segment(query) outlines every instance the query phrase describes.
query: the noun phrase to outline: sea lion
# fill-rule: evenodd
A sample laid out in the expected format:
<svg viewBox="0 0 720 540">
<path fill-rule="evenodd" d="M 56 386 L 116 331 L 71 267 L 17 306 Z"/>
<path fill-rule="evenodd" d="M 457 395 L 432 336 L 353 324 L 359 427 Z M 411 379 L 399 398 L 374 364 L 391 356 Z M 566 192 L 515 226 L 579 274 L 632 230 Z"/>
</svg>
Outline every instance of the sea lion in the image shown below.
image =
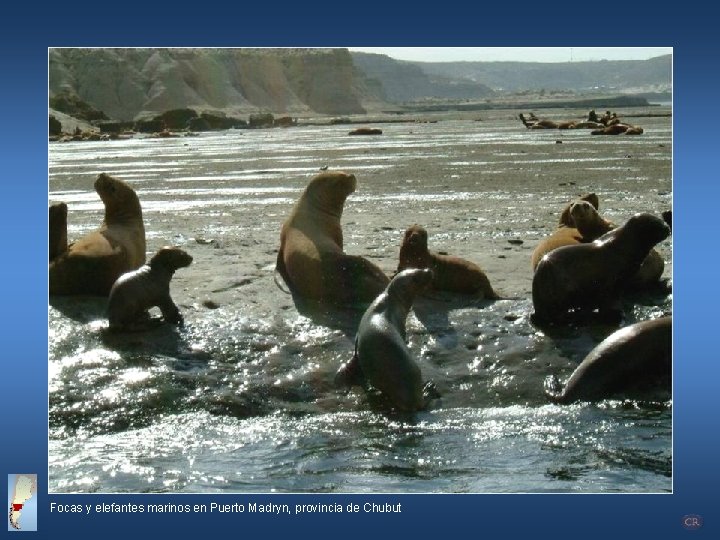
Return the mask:
<svg viewBox="0 0 720 540">
<path fill-rule="evenodd" d="M 383 131 L 378 128 L 361 127 L 350 131 L 348 134 L 351 135 L 382 135 Z"/>
<path fill-rule="evenodd" d="M 487 276 L 478 265 L 462 258 L 431 253 L 428 249 L 428 233 L 422 226 L 415 224 L 406 230 L 400 250 L 399 261 L 397 269 L 398 273 L 407 268 L 430 268 L 433 273 L 432 287 L 437 290 L 473 295 L 487 299 L 496 299 L 500 298 L 493 289 Z"/>
<path fill-rule="evenodd" d="M 601 310 L 611 308 L 628 281 L 638 270 L 653 246 L 668 237 L 670 231 L 664 221 L 648 213 L 641 213 L 633 216 L 622 226 L 607 233 L 593 242 L 559 247 L 546 254 L 540 261 L 533 276 L 532 295 L 534 308 L 533 321 L 540 324 L 567 321 L 569 310 L 601 308 Z"/>
<path fill-rule="evenodd" d="M 597 211 L 598 202 L 596 194 L 592 193 L 571 203 L 562 213 L 559 226 L 552 234 L 541 241 L 531 255 L 531 264 L 534 271 L 544 255 L 555 249 L 564 246 L 592 242 L 613 228 L 613 224 L 600 216 Z"/>
<path fill-rule="evenodd" d="M 63 201 L 49 206 L 49 262 L 67 250 L 67 206 Z"/>
<path fill-rule="evenodd" d="M 572 374 L 563 388 L 555 376 L 549 377 L 545 382 L 546 395 L 556 403 L 569 403 L 580 400 L 585 401 L 604 399 L 618 394 L 655 387 L 670 391 L 671 387 L 672 355 L 672 316 L 668 316 L 637 323 L 618 330 L 605 339 L 590 352 Z"/>
<path fill-rule="evenodd" d="M 104 296 L 108 294 L 115 280 L 125 272 L 139 268 L 145 261 L 145 233 L 140 203 L 137 194 L 128 184 L 103 173 L 98 176 L 94 184 L 95 189 L 105 206 L 105 216 L 99 228 L 71 244 L 66 251 L 52 261 L 49 266 L 49 294 L 56 295 L 88 294 Z"/>
<path fill-rule="evenodd" d="M 147 317 L 147 310 L 155 306 L 159 307 L 166 322 L 177 324 L 181 324 L 183 320 L 178 308 L 171 299 L 169 285 L 175 271 L 183 267 L 189 266 L 194 258 L 180 248 L 167 246 L 162 248 L 150 259 L 149 264 L 143 265 L 139 269 L 125 273 L 117 279 L 111 289 L 108 300 L 108 316 L 110 329 L 114 330 L 125 329 Z"/>
<path fill-rule="evenodd" d="M 597 210 L 599 210 L 599 197 L 593 192 L 583 195 L 567 204 L 567 205 L 563 210 L 560 216 L 558 225 L 560 226 L 575 227 L 575 223 L 570 219 L 570 210 L 573 204 L 578 201 L 584 201 L 588 202 Z"/>
<path fill-rule="evenodd" d="M 416 411 L 425 407 L 425 401 L 421 373 L 406 344 L 406 319 L 416 296 L 432 283 L 432 271 L 428 269 L 407 269 L 397 274 L 386 288 L 366 310 L 361 320 L 355 340 L 355 353 L 352 359 L 342 366 L 336 376 L 336 383 L 357 384 L 363 379 L 381 392 L 395 408 L 401 411 Z"/>
<path fill-rule="evenodd" d="M 354 175 L 336 171 L 328 171 L 319 174 L 312 179 L 282 226 L 276 268 L 294 295 L 307 299 L 335 304 L 368 305 L 387 287 L 389 279 L 379 268 L 363 257 L 347 255 L 343 251 L 343 234 L 340 222 L 346 197 L 356 189 L 356 179 Z"/>
</svg>

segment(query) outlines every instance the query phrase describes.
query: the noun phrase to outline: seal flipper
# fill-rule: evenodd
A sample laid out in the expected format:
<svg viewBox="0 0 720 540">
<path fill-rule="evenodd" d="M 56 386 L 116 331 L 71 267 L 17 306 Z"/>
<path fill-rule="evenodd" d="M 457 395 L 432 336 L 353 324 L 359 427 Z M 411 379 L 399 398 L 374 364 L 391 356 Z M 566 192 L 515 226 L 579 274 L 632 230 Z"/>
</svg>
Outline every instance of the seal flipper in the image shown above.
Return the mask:
<svg viewBox="0 0 720 540">
<path fill-rule="evenodd" d="M 336 373 L 334 379 L 334 384 L 338 387 L 365 386 L 366 381 L 360 365 L 357 350 L 357 337 L 356 339 L 356 347 L 352 358 L 343 364 L 341 366 Z"/>
<path fill-rule="evenodd" d="M 555 403 L 564 403 L 563 389 L 562 385 L 556 375 L 549 375 L 544 381 L 544 390 L 546 395 L 549 399 Z"/>
</svg>

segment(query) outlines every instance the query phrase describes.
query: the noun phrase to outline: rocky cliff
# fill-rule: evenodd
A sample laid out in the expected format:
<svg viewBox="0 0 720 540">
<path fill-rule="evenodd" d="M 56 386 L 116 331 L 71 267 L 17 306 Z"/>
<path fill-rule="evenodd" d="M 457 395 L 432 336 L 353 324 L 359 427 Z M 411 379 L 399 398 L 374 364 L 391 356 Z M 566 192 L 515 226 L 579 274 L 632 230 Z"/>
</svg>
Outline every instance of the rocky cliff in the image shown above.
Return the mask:
<svg viewBox="0 0 720 540">
<path fill-rule="evenodd" d="M 355 67 L 347 49 L 243 49 L 51 49 L 49 53 L 49 69 L 50 97 L 67 96 L 77 98 L 117 120 L 129 120 L 152 116 L 168 110 L 189 107 L 199 111 L 221 111 L 227 114 L 239 115 L 260 111 L 291 114 L 310 113 L 331 114 L 353 114 L 366 112 L 363 103 L 376 103 L 380 101 L 378 86 Z"/>
</svg>

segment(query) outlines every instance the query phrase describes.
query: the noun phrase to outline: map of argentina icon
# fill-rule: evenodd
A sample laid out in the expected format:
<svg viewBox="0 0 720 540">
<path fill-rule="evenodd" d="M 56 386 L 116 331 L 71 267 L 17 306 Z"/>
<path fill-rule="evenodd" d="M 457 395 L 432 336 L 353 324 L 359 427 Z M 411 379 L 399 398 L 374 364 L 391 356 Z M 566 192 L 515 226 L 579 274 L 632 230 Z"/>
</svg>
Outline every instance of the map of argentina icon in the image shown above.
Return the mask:
<svg viewBox="0 0 720 540">
<path fill-rule="evenodd" d="M 37 474 L 8 474 L 8 531 L 37 531 Z"/>
</svg>

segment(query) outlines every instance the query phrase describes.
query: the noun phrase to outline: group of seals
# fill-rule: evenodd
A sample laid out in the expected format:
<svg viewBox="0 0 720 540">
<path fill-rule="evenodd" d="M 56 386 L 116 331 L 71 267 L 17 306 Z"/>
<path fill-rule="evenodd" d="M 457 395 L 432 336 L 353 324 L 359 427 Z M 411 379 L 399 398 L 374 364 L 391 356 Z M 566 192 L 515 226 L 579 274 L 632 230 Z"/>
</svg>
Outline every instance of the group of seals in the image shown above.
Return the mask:
<svg viewBox="0 0 720 540">
<path fill-rule="evenodd" d="M 82 294 L 106 296 L 117 278 L 124 273 L 137 268 L 145 262 L 146 241 L 141 207 L 137 194 L 128 184 L 103 173 L 97 177 L 94 186 L 105 207 L 104 218 L 99 228 L 71 244 L 63 252 L 57 253 L 67 241 L 66 208 L 58 207 L 50 210 L 51 217 L 54 211 L 57 216 L 50 221 L 50 251 L 56 253 L 49 264 L 49 294 L 54 295 L 71 295 Z"/>
<path fill-rule="evenodd" d="M 531 264 L 534 272 L 542 257 L 559 247 L 591 242 L 617 228 L 615 224 L 601 217 L 598 212 L 599 206 L 599 199 L 595 193 L 589 193 L 568 204 L 561 214 L 558 227 L 551 235 L 541 241 L 535 249 L 531 257 Z M 664 262 L 657 250 L 651 249 L 640 268 L 625 284 L 625 288 L 630 291 L 650 288 L 658 284 L 664 270 Z"/>
<path fill-rule="evenodd" d="M 626 283 L 638 272 L 644 260 L 655 245 L 669 236 L 670 230 L 663 220 L 649 213 L 641 213 L 633 216 L 622 226 L 614 229 L 593 242 L 559 247 L 546 254 L 537 265 L 532 284 L 532 298 L 535 311 L 533 315 L 534 322 L 541 324 L 566 321 L 570 310 L 594 309 L 615 310 L 615 304 Z"/>
<path fill-rule="evenodd" d="M 194 258 L 178 247 L 162 247 L 150 260 L 148 264 L 144 265 L 138 269 L 124 274 L 114 283 L 109 294 L 108 303 L 108 315 L 110 330 L 130 329 L 135 324 L 146 318 L 148 309 L 155 306 L 159 307 L 166 322 L 177 324 L 181 324 L 183 319 L 178 308 L 172 300 L 170 296 L 169 284 L 174 273 L 177 269 L 189 266 Z"/>
<path fill-rule="evenodd" d="M 363 257 L 344 254 L 343 248 L 343 231 L 340 223 L 346 198 L 356 189 L 356 179 L 354 175 L 339 171 L 326 171 L 315 176 L 309 183 L 287 219 L 282 226 L 276 268 L 294 295 L 307 299 L 339 305 L 367 305 L 381 293 L 389 283 L 389 279 L 382 270 Z"/>
<path fill-rule="evenodd" d="M 355 353 L 351 360 L 342 366 L 336 375 L 336 383 L 348 385 L 368 383 L 377 389 L 391 402 L 392 406 L 401 411 L 410 412 L 424 408 L 425 404 L 421 371 L 412 356 L 406 343 L 406 319 L 416 296 L 430 285 L 433 279 L 433 272 L 428 269 L 407 269 L 398 273 L 384 290 L 366 310 L 361 320 L 355 341 Z"/>
<path fill-rule="evenodd" d="M 528 119 L 522 112 L 518 116 L 525 127 L 529 129 L 592 129 L 591 135 L 615 135 L 619 134 L 638 135 L 644 132 L 643 128 L 626 123 L 621 121 L 615 113 L 606 112 L 603 116 L 599 118 L 594 110 L 591 110 L 586 121 L 577 121 L 574 120 L 557 122 L 549 119 L 540 119 L 531 112 Z"/>
<path fill-rule="evenodd" d="M 174 271 L 191 263 L 192 257 L 179 248 L 165 247 L 159 250 L 145 267 L 146 251 L 145 230 L 139 198 L 133 188 L 123 181 L 102 173 L 95 179 L 94 186 L 104 205 L 104 218 L 99 228 L 71 244 L 67 245 L 67 204 L 53 203 L 49 208 L 49 295 L 87 295 L 108 296 L 108 315 L 110 328 L 114 330 L 128 329 L 145 318 L 150 307 L 158 306 L 167 322 L 182 323 L 182 316 L 170 297 L 169 284 Z"/>
<path fill-rule="evenodd" d="M 416 411 L 426 406 L 428 389 L 423 389 L 421 372 L 406 346 L 405 322 L 416 296 L 429 288 L 491 299 L 499 298 L 482 269 L 468 260 L 428 251 L 428 232 L 417 223 L 406 230 L 400 250 L 400 259 L 395 277 L 390 281 L 383 271 L 365 258 L 344 254 L 341 218 L 347 196 L 357 189 L 355 175 L 327 170 L 312 179 L 282 226 L 276 268 L 294 295 L 320 302 L 352 306 L 368 305 L 357 331 L 354 357 L 337 372 L 336 381 L 345 384 L 368 384 L 379 390 L 398 411 Z M 170 296 L 169 285 L 175 271 L 192 263 L 192 257 L 180 248 L 162 247 L 145 266 L 145 234 L 140 203 L 135 191 L 126 183 L 101 173 L 93 184 L 106 209 L 100 228 L 68 246 L 67 241 L 67 206 L 62 202 L 49 208 L 49 264 L 50 294 L 86 294 L 107 295 L 110 329 L 126 331 L 145 318 L 150 307 L 159 307 L 166 322 L 182 324 L 182 316 Z M 623 285 L 636 273 L 653 246 L 670 235 L 671 212 L 664 213 L 664 221 L 650 214 L 636 214 L 620 228 L 601 218 L 597 211 L 599 204 L 596 194 L 589 194 L 569 204 L 561 214 L 558 231 L 565 231 L 540 245 L 533 256 L 534 273 L 532 292 L 535 322 L 563 322 L 570 311 L 610 307 Z M 611 372 L 621 355 L 645 351 L 646 336 L 655 333 L 659 323 L 623 333 L 594 350 L 561 392 L 552 392 L 553 399 L 563 402 L 594 394 L 588 388 L 612 386 L 591 374 Z"/>
<path fill-rule="evenodd" d="M 591 351 L 574 371 L 562 388 L 556 377 L 551 377 L 546 380 L 546 393 L 551 400 L 557 403 L 569 403 L 581 400 L 586 401 L 604 399 L 620 393 L 626 396 L 634 390 L 642 391 L 651 387 L 669 391 L 671 387 L 672 355 L 672 316 L 666 316 L 657 319 L 636 323 L 614 332 Z"/>
</svg>

